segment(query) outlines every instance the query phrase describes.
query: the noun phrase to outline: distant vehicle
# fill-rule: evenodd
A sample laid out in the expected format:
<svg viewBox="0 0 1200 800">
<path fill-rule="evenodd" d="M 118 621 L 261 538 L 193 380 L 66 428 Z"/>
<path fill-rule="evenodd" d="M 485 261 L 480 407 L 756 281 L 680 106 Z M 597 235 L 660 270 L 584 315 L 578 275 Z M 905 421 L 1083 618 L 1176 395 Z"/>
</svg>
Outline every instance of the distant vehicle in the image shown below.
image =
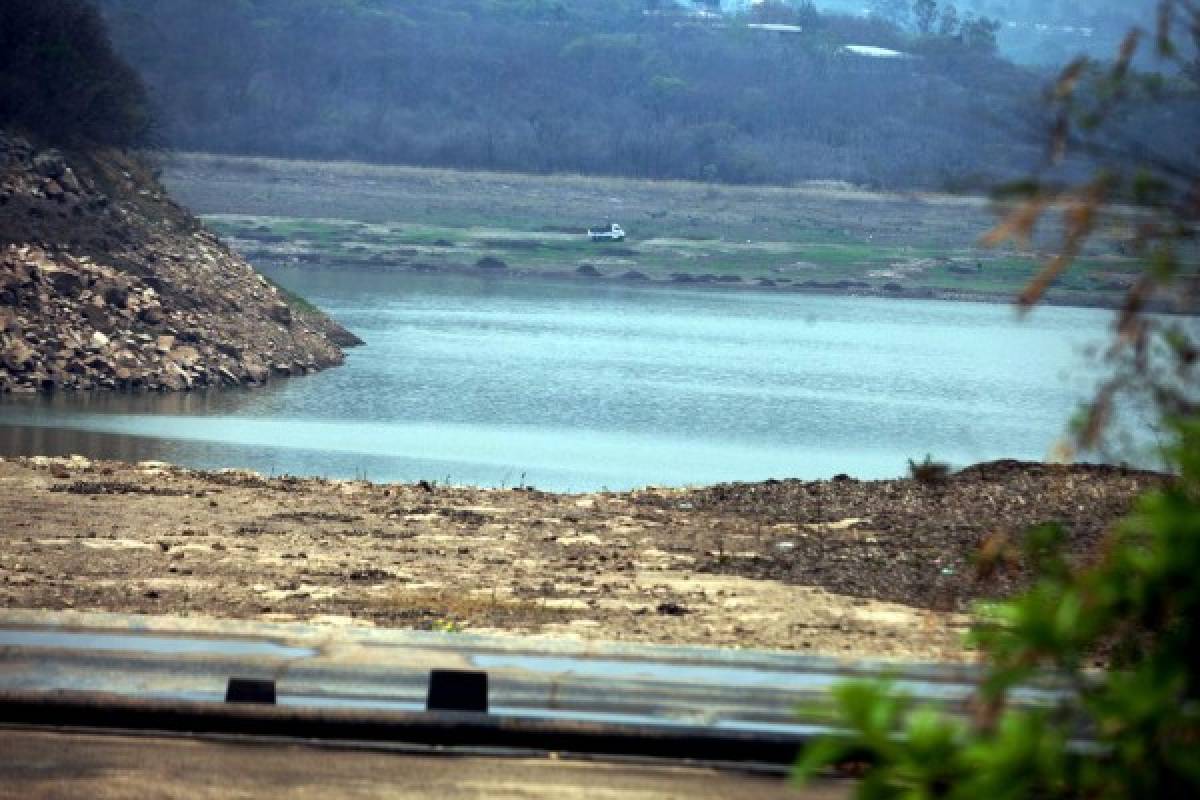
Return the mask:
<svg viewBox="0 0 1200 800">
<path fill-rule="evenodd" d="M 626 238 L 626 233 L 619 224 L 612 223 L 596 228 L 588 228 L 588 237 L 593 241 L 622 241 Z"/>
</svg>

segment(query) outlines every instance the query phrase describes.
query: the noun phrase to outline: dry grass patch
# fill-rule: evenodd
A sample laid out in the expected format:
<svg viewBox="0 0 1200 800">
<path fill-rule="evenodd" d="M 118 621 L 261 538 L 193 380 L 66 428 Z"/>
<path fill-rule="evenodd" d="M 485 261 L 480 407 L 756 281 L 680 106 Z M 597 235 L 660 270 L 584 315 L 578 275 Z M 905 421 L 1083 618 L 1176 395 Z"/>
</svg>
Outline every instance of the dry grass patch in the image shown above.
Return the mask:
<svg viewBox="0 0 1200 800">
<path fill-rule="evenodd" d="M 469 590 L 453 588 L 425 588 L 421 589 L 401 589 L 391 594 L 388 601 L 391 608 L 398 616 L 409 619 L 414 627 L 453 632 L 472 627 L 525 627 L 570 621 L 576 615 L 571 610 L 547 606 L 542 599 L 529 599 L 514 597 L 509 590 Z"/>
</svg>

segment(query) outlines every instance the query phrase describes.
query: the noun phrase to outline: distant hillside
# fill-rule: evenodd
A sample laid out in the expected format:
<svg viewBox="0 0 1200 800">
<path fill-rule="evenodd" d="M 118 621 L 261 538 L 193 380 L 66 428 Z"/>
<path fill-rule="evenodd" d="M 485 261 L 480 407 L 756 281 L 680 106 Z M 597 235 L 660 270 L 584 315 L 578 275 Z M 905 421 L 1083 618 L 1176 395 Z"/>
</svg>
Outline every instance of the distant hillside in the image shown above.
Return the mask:
<svg viewBox="0 0 1200 800">
<path fill-rule="evenodd" d="M 743 16 L 713 19 L 654 0 L 248 0 L 236 3 L 201 0 L 100 0 L 119 50 L 140 70 L 162 115 L 164 141 L 177 148 L 218 152 L 535 172 L 561 172 L 750 183 L 788 183 L 808 179 L 837 179 L 878 187 L 974 188 L 1027 171 L 1039 158 L 1038 96 L 1045 77 L 999 59 L 988 35 L 913 37 L 880 20 L 816 14 L 806 7 L 779 3 Z M 907 57 L 873 58 L 844 50 L 847 43 L 901 50 Z M 750 22 L 799 23 L 802 32 L 750 28 Z"/>
</svg>

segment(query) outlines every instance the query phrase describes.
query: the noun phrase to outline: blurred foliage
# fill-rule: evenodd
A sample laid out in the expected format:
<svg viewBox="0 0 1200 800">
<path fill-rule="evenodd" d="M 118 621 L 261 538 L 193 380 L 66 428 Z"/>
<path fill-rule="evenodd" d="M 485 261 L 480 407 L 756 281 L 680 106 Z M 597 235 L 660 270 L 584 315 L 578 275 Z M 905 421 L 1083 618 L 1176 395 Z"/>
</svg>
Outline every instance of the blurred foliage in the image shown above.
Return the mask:
<svg viewBox="0 0 1200 800">
<path fill-rule="evenodd" d="M 83 0 L 4 0 L 0 5 L 0 126 L 17 127 L 55 144 L 89 143 L 122 147 L 144 146 L 150 143 L 153 127 L 148 95 L 137 73 L 114 53 L 104 22 L 92 4 Z"/>
<path fill-rule="evenodd" d="M 1151 310 L 1194 316 L 1200 296 L 1200 272 L 1197 227 L 1200 217 L 1200 153 L 1195 147 L 1199 118 L 1185 103 L 1200 96 L 1200 86 L 1181 72 L 1168 79 L 1162 73 L 1142 74 L 1132 64 L 1148 38 L 1159 60 L 1177 68 L 1187 67 L 1200 51 L 1200 7 L 1192 0 L 1162 0 L 1153 35 L 1136 28 L 1127 35 L 1114 62 L 1103 64 L 1081 57 L 1067 65 L 1047 94 L 1053 117 L 1045 170 L 1031 179 L 1002 188 L 996 199 L 1008 213 L 982 241 L 993 246 L 1008 241 L 1027 247 L 1037 226 L 1049 219 L 1062 233 L 1062 242 L 1017 300 L 1024 310 L 1033 307 L 1074 262 L 1088 239 L 1099 232 L 1122 240 L 1122 249 L 1143 264 L 1116 319 L 1113 340 L 1104 354 L 1110 374 L 1076 425 L 1076 445 L 1083 450 L 1103 450 L 1120 397 L 1156 410 L 1161 419 L 1186 418 L 1200 415 L 1200 389 L 1195 371 L 1198 347 L 1187 318 L 1152 315 Z M 1168 109 L 1167 117 L 1193 145 L 1186 151 L 1168 155 L 1157 149 L 1143 134 L 1146 121 L 1154 109 Z M 1079 183 L 1064 182 L 1055 170 L 1079 153 L 1098 167 L 1090 179 Z"/>
<path fill-rule="evenodd" d="M 1165 455 L 1180 477 L 1168 487 L 1144 496 L 1109 535 L 1095 564 L 1077 569 L 1063 555 L 1064 530 L 1052 524 L 1030 531 L 1019 545 L 997 538 L 985 544 L 978 566 L 985 573 L 1023 560 L 1037 577 L 1031 588 L 1014 598 L 982 607 L 971 640 L 982 652 L 987 672 L 969 718 L 958 719 L 918 705 L 885 684 L 853 683 L 838 688 L 834 734 L 806 749 L 794 771 L 802 782 L 830 765 L 859 764 L 863 774 L 856 791 L 859 798 L 1200 798 L 1200 408 L 1197 404 L 1195 321 L 1147 313 L 1153 301 L 1170 302 L 1174 310 L 1194 313 L 1197 294 L 1196 224 L 1200 211 L 1200 170 L 1194 162 L 1171 162 L 1135 145 L 1113 147 L 1119 136 L 1097 136 L 1163 96 L 1131 68 L 1142 33 L 1134 31 L 1110 66 L 1079 60 L 1066 67 L 1050 94 L 1056 112 L 1049 150 L 1049 171 L 1075 149 L 1087 151 L 1103 163 L 1099 174 L 1079 185 L 1056 184 L 1042 175 L 1006 192 L 1009 210 L 987 241 L 1024 240 L 1046 214 L 1060 214 L 1064 241 L 1018 301 L 1023 309 L 1036 305 L 1053 279 L 1070 267 L 1083 242 L 1108 221 L 1128 226 L 1131 250 L 1142 256 L 1143 269 L 1116 320 L 1109 358 L 1113 368 L 1077 429 L 1077 445 L 1092 448 L 1107 430 L 1118 395 L 1131 392 L 1149 398 L 1172 443 Z M 1164 0 L 1155 37 L 1159 58 L 1185 60 L 1177 31 L 1200 44 L 1200 8 L 1189 0 Z M 1050 679 L 1058 689 L 1053 701 L 1023 702 L 1015 689 L 1032 681 Z"/>
<path fill-rule="evenodd" d="M 1177 422 L 1176 463 L 1183 472 L 1179 483 L 1144 497 L 1113 534 L 1099 564 L 1076 572 L 1063 559 L 1063 531 L 1052 525 L 1031 532 L 1025 543 L 1025 556 L 1041 575 L 1032 588 L 1010 602 L 991 604 L 972 635 L 987 657 L 987 674 L 971 720 L 959 719 L 919 706 L 887 685 L 859 682 L 842 685 L 834 692 L 839 714 L 829 722 L 845 732 L 822 739 L 806 749 L 794 772 L 803 781 L 827 766 L 855 762 L 866 765 L 856 796 L 871 800 L 890 798 L 1168 798 L 1200 797 L 1200 624 L 1200 455 L 1200 421 Z M 1063 695 L 1055 707 L 1032 707 L 1012 702 L 1012 689 L 1049 669 Z M 1087 669 L 1099 655 L 1109 662 L 1104 673 Z"/>
</svg>

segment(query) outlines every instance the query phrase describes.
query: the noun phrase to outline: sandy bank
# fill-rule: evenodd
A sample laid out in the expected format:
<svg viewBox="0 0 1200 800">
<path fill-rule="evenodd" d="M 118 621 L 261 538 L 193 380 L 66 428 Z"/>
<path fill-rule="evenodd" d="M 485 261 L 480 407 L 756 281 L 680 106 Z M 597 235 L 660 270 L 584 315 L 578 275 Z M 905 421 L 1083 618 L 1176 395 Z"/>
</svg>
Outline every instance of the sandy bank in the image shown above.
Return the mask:
<svg viewBox="0 0 1200 800">
<path fill-rule="evenodd" d="M 162 464 L 37 458 L 0 460 L 0 607 L 99 610 L 444 629 L 573 635 L 593 639 L 790 649 L 833 655 L 928 660 L 969 659 L 959 645 L 971 600 L 1011 590 L 1022 579 L 1019 572 L 981 581 L 970 570 L 971 554 L 985 535 L 1047 518 L 1061 519 L 1071 530 L 1072 550 L 1085 559 L 1105 529 L 1156 476 L 1107 468 L 1055 468 L 1002 462 L 965 471 L 938 488 L 907 481 L 793 481 L 581 495 L 261 476 L 235 471 L 204 473 Z"/>
</svg>

